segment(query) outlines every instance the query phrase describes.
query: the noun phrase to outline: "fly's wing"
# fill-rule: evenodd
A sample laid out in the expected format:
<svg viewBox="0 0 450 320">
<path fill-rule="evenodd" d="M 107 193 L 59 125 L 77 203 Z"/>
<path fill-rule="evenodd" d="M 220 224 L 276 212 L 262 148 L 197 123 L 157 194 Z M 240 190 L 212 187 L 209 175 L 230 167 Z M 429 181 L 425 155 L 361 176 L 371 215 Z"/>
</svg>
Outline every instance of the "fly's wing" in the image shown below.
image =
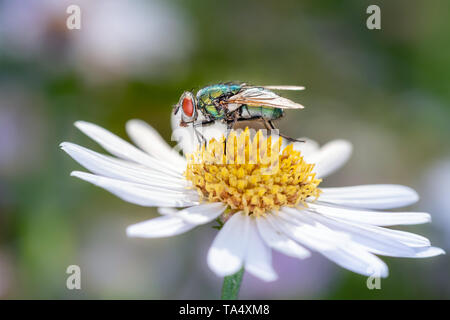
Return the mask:
<svg viewBox="0 0 450 320">
<path fill-rule="evenodd" d="M 282 85 L 281 85 L 270 85 L 266 86 L 258 86 L 269 90 L 273 90 L 290 91 L 298 91 L 305 90 L 305 87 L 303 86 Z"/>
<path fill-rule="evenodd" d="M 251 87 L 243 90 L 237 94 L 231 97 L 227 100 L 229 110 L 232 111 L 238 108 L 240 105 L 245 104 L 249 106 L 265 106 L 274 108 L 287 109 L 301 109 L 305 108 L 302 105 L 285 98 L 279 96 L 273 92 L 266 89 L 262 87 Z"/>
</svg>

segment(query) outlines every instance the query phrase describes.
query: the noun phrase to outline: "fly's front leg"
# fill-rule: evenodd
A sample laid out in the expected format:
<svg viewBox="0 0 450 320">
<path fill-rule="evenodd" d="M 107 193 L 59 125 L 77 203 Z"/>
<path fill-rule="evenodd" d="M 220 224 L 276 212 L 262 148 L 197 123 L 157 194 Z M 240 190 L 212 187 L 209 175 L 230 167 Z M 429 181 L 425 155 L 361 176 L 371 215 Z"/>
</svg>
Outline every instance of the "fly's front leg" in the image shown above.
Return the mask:
<svg viewBox="0 0 450 320">
<path fill-rule="evenodd" d="M 206 140 L 204 136 L 195 128 L 197 127 L 193 127 L 194 131 L 195 134 L 199 144 L 203 144 L 204 142 L 206 145 Z"/>
<path fill-rule="evenodd" d="M 209 125 L 215 123 L 215 120 L 205 120 L 199 123 L 195 123 L 193 126 L 195 127 Z"/>
<path fill-rule="evenodd" d="M 198 131 L 197 127 L 201 127 L 212 124 L 216 121 L 212 120 L 205 120 L 198 123 L 194 123 L 193 126 L 194 131 L 196 135 L 199 144 L 205 144 L 206 146 L 207 141 L 203 134 Z"/>
</svg>

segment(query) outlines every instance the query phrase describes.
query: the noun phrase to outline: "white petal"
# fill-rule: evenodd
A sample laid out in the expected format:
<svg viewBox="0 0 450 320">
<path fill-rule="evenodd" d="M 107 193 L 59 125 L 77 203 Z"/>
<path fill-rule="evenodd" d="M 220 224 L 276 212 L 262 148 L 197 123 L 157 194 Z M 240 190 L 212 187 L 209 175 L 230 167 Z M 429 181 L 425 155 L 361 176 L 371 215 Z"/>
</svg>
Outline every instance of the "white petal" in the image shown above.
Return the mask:
<svg viewBox="0 0 450 320">
<path fill-rule="evenodd" d="M 194 133 L 194 129 L 191 125 L 187 127 L 181 127 L 175 128 L 172 132 L 171 139 L 177 142 L 177 146 L 182 150 L 183 154 L 189 154 L 195 151 L 196 144 L 198 143 L 197 138 L 196 138 Z"/>
<path fill-rule="evenodd" d="M 379 276 L 387 276 L 388 270 L 385 264 L 378 258 L 351 240 L 350 236 L 342 237 L 340 232 L 332 231 L 316 222 L 305 215 L 299 215 L 300 219 L 291 219 L 289 225 L 285 223 L 281 225 L 288 236 L 297 241 L 303 244 L 312 250 L 317 251 L 342 267 L 361 274 L 367 275 L 371 275 L 375 272 Z M 306 228 L 300 231 L 295 223 L 303 223 L 314 229 L 312 232 L 305 233 Z M 283 216 L 287 222 L 288 217 Z M 288 215 L 287 211 L 282 214 Z M 285 210 L 290 208 L 282 208 Z M 328 245 L 324 246 L 325 242 Z"/>
<path fill-rule="evenodd" d="M 301 152 L 301 156 L 303 156 L 305 161 L 309 163 L 308 159 L 317 152 L 319 151 L 319 145 L 316 141 L 306 138 L 301 137 L 297 139 L 301 140 L 305 142 L 294 142 L 294 146 L 293 144 L 294 149 Z"/>
<path fill-rule="evenodd" d="M 262 217 L 255 220 L 260 234 L 263 239 L 266 243 L 270 247 L 289 256 L 294 257 L 301 259 L 307 258 L 311 255 L 309 251 L 294 241 L 289 238 L 273 225 L 268 219 Z"/>
<path fill-rule="evenodd" d="M 209 141 L 214 138 L 215 139 L 219 141 L 225 134 L 226 137 L 227 131 L 227 124 L 221 121 L 216 121 L 215 123 L 200 127 L 196 127 L 196 130 L 201 133 L 206 140 Z"/>
<path fill-rule="evenodd" d="M 382 234 L 379 232 L 374 232 L 366 229 L 355 223 L 351 224 L 341 221 L 337 221 L 312 212 L 302 212 L 298 214 L 305 214 L 309 215 L 318 222 L 335 230 L 345 232 L 349 234 L 352 240 L 372 253 L 396 257 L 413 257 L 416 253 L 413 248 L 412 248 L 395 238 Z"/>
<path fill-rule="evenodd" d="M 417 193 L 412 189 L 408 187 L 400 185 L 378 184 L 380 185 L 365 185 L 348 187 L 334 188 L 322 188 L 323 193 L 320 196 L 319 201 L 327 202 L 335 204 L 359 208 L 378 209 L 384 209 L 395 208 L 409 205 L 416 202 L 419 198 Z"/>
<path fill-rule="evenodd" d="M 98 153 L 75 144 L 65 142 L 61 144 L 61 148 L 71 156 L 75 160 L 93 173 L 104 176 L 148 185 L 158 187 L 164 187 L 168 189 L 181 191 L 189 185 L 186 180 L 182 178 L 178 178 L 155 171 L 147 167 L 124 160 L 114 158 Z"/>
<path fill-rule="evenodd" d="M 196 196 L 187 189 L 184 193 L 174 192 L 169 192 L 156 188 L 145 185 L 118 180 L 81 172 L 72 172 L 71 175 L 82 179 L 107 190 L 125 201 L 143 206 L 160 206 L 179 207 L 190 206 L 198 204 L 198 195 Z"/>
<path fill-rule="evenodd" d="M 412 257 L 417 258 L 427 258 L 445 254 L 445 252 L 443 249 L 435 247 L 426 247 L 424 248 L 414 248 L 416 252 L 416 254 Z"/>
<path fill-rule="evenodd" d="M 76 121 L 75 126 L 99 144 L 106 150 L 112 154 L 118 157 L 145 165 L 159 171 L 179 177 L 185 168 L 183 167 L 178 167 L 169 163 L 158 160 L 150 156 L 129 143 L 108 131 L 94 124 L 82 121 Z"/>
<path fill-rule="evenodd" d="M 277 275 L 272 266 L 272 260 L 271 251 L 269 247 L 264 243 L 259 234 L 257 228 L 256 224 L 255 219 L 248 217 L 244 217 L 249 220 L 249 233 L 248 246 L 245 261 L 245 270 L 255 276 L 260 278 L 265 281 L 273 281 L 277 279 Z"/>
<path fill-rule="evenodd" d="M 365 231 L 366 233 L 370 233 L 377 236 L 381 238 L 389 239 L 393 241 L 397 241 L 411 247 L 426 247 L 430 246 L 430 241 L 426 238 L 420 235 L 404 231 L 396 230 L 370 225 L 360 224 L 348 221 L 341 221 L 341 223 L 353 226 Z"/>
<path fill-rule="evenodd" d="M 179 210 L 175 208 L 171 207 L 158 207 L 157 209 L 158 213 L 162 215 L 166 215 L 170 216 L 171 215 L 175 215 Z"/>
<path fill-rule="evenodd" d="M 219 276 L 226 276 L 231 275 L 240 270 L 243 264 L 246 252 L 247 251 L 249 222 L 245 215 L 240 212 L 234 214 L 224 225 L 217 235 L 209 250 L 207 258 L 207 262 L 212 271 L 216 273 Z"/>
<path fill-rule="evenodd" d="M 172 141 L 177 141 L 177 146 L 182 150 L 184 154 L 188 154 L 194 152 L 196 147 L 199 142 L 199 138 L 195 131 L 200 133 L 208 141 L 214 138 L 218 140 L 226 133 L 227 129 L 227 125 L 221 121 L 217 121 L 214 123 L 206 126 L 198 127 L 194 131 L 194 128 L 191 124 L 187 127 L 180 127 L 181 116 L 181 112 L 178 112 L 177 116 L 172 113 L 171 122 L 173 131 L 171 136 Z M 207 119 L 200 112 L 197 121 L 200 122 Z"/>
<path fill-rule="evenodd" d="M 388 277 L 388 269 L 386 265 L 382 260 L 355 244 L 350 243 L 345 246 L 333 250 L 321 251 L 320 253 L 340 266 L 354 272 L 367 276 L 371 276 Z"/>
<path fill-rule="evenodd" d="M 181 218 L 166 216 L 162 216 L 149 220 L 132 225 L 127 228 L 126 232 L 129 237 L 137 237 L 152 238 L 167 237 L 174 236 L 188 231 L 194 228 L 196 225 L 191 225 L 185 222 Z"/>
<path fill-rule="evenodd" d="M 223 203 L 217 202 L 219 203 L 210 203 L 202 204 L 184 209 L 177 212 L 175 215 L 180 218 L 189 223 L 197 225 L 201 224 L 205 224 L 215 219 L 219 216 L 225 211 L 226 207 Z"/>
<path fill-rule="evenodd" d="M 344 165 L 348 160 L 352 152 L 352 146 L 350 142 L 343 140 L 335 140 L 326 144 L 320 148 L 320 150 L 313 153 L 305 157 L 304 160 L 309 163 L 315 163 L 314 171 L 317 173 L 317 177 L 320 178 L 326 177 Z"/>
<path fill-rule="evenodd" d="M 145 122 L 141 120 L 134 119 L 127 122 L 126 127 L 127 132 L 133 142 L 143 150 L 156 158 L 160 160 L 173 162 L 172 163 L 176 166 L 186 167 L 186 163 L 185 159 L 181 156 L 168 145 L 155 129 Z"/>
<path fill-rule="evenodd" d="M 321 204 L 318 202 L 314 203 L 308 203 L 309 209 L 332 218 L 337 218 L 354 222 L 372 225 L 383 226 L 406 225 L 410 225 L 427 223 L 431 221 L 431 217 L 428 213 L 418 212 L 389 212 L 383 211 L 361 210 Z"/>
<path fill-rule="evenodd" d="M 332 231 L 328 229 L 314 226 L 294 219 L 290 220 L 288 216 L 283 212 L 279 211 L 277 215 L 269 215 L 265 218 L 272 224 L 290 238 L 296 241 L 314 251 L 318 251 L 336 248 L 340 244 L 348 242 L 350 238 L 349 236 Z"/>
</svg>

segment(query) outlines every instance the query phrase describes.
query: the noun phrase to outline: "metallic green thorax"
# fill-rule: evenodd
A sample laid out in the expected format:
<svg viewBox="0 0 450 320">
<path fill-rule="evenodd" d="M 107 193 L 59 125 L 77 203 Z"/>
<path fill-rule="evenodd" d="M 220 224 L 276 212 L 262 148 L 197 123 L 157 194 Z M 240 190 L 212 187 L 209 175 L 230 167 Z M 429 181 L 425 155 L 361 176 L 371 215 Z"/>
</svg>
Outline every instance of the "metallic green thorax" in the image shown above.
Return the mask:
<svg viewBox="0 0 450 320">
<path fill-rule="evenodd" d="M 216 84 L 209 86 L 205 87 L 198 91 L 197 96 L 197 101 L 199 109 L 203 111 L 206 114 L 210 116 L 214 119 L 223 119 L 225 115 L 225 110 L 216 107 L 213 103 L 213 101 L 218 99 L 225 98 L 232 96 L 236 94 L 240 91 L 242 86 L 238 84 Z"/>
<path fill-rule="evenodd" d="M 244 88 L 242 84 L 225 83 L 227 84 L 217 84 L 205 87 L 198 91 L 197 98 L 198 107 L 205 115 L 214 120 L 224 119 L 227 115 L 227 110 L 216 105 L 214 101 L 224 100 L 238 93 Z M 235 112 L 239 112 L 239 119 L 247 119 L 259 117 L 269 120 L 274 120 L 279 118 L 284 114 L 282 109 L 264 106 L 248 106 L 244 104 Z M 262 87 L 261 90 L 265 90 Z"/>
</svg>

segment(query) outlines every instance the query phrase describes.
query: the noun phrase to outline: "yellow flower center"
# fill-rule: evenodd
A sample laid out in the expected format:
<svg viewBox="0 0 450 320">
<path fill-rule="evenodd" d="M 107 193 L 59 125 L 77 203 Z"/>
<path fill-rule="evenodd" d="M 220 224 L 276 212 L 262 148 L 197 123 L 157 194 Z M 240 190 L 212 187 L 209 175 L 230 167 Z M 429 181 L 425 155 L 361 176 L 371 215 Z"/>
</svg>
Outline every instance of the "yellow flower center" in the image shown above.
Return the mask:
<svg viewBox="0 0 450 320">
<path fill-rule="evenodd" d="M 272 143 L 272 137 L 265 138 L 261 130 L 251 137 L 250 130 L 247 129 L 239 134 L 232 130 L 227 138 L 223 137 L 220 141 L 213 139 L 209 141 L 207 145 L 199 145 L 195 152 L 187 156 L 188 163 L 185 176 L 199 192 L 201 199 L 212 202 L 221 202 L 227 205 L 231 214 L 240 211 L 257 216 L 266 214 L 272 210 L 276 211 L 283 206 L 294 207 L 301 203 L 306 206 L 305 200 L 310 197 L 317 198 L 320 194 L 319 184 L 322 179 L 316 179 L 313 171 L 314 165 L 305 162 L 299 151 L 294 150 L 292 143 L 280 152 L 282 141 L 281 137 Z"/>
</svg>

